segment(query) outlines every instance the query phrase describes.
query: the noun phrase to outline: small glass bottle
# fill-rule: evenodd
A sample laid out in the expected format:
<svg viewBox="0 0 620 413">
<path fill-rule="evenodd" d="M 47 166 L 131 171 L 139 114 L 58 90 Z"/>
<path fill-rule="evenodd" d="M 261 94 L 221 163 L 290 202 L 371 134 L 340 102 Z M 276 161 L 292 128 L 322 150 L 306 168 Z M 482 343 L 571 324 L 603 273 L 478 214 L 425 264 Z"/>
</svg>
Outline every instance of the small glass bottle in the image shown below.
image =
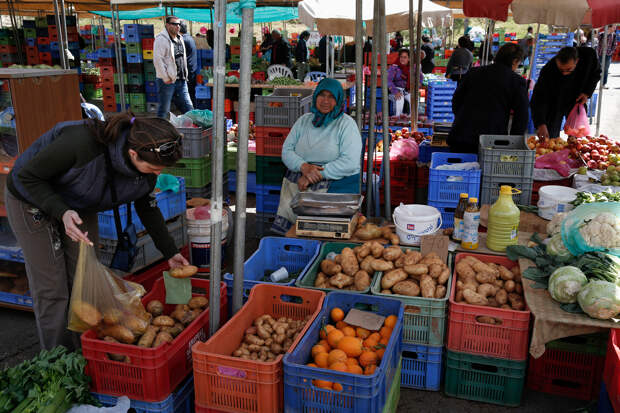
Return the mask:
<svg viewBox="0 0 620 413">
<path fill-rule="evenodd" d="M 464 213 L 468 203 L 468 193 L 461 193 L 460 197 L 454 216 L 454 227 L 452 235 L 452 240 L 459 243 L 461 242 L 463 233 L 463 223 Z"/>
<path fill-rule="evenodd" d="M 478 198 L 469 198 L 469 202 L 464 214 L 463 225 L 463 235 L 461 245 L 464 249 L 474 250 L 478 248 L 479 238 L 478 230 L 480 219 L 480 211 L 478 205 Z"/>
</svg>

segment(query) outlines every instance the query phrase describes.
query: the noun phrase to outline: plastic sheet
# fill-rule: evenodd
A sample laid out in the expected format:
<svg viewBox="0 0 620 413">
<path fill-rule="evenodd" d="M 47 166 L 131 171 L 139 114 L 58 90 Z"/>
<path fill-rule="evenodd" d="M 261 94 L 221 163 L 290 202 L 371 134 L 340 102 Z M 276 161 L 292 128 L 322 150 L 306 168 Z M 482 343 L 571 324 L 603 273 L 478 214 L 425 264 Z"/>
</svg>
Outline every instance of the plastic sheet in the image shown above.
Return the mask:
<svg viewBox="0 0 620 413">
<path fill-rule="evenodd" d="M 620 202 L 603 202 L 597 203 L 583 204 L 574 209 L 567 215 L 562 224 L 562 240 L 572 255 L 578 256 L 591 251 L 603 251 L 620 257 L 620 248 L 616 247 L 611 247 L 601 244 L 601 242 L 609 242 L 613 245 L 618 245 L 614 241 L 615 235 L 620 227 Z M 598 226 L 598 220 L 593 221 L 602 214 L 605 214 L 607 223 L 603 222 Z M 584 237 L 585 231 L 588 226 L 592 226 L 590 232 L 593 238 Z M 606 228 L 609 224 L 610 228 Z"/>
</svg>

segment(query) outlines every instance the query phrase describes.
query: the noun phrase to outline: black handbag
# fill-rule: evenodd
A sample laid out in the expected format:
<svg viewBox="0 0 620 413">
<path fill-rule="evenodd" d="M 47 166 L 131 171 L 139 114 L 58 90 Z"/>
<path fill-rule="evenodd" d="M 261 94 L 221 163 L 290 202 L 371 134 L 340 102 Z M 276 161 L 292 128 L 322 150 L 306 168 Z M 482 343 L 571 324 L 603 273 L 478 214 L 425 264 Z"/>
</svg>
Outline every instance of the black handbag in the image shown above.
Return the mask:
<svg viewBox="0 0 620 413">
<path fill-rule="evenodd" d="M 134 264 L 138 251 L 136 246 L 137 242 L 137 234 L 135 226 L 132 222 L 132 216 L 131 203 L 126 203 L 127 213 L 127 224 L 123 232 L 117 201 L 117 195 L 113 169 L 111 159 L 107 149 L 105 153 L 106 164 L 108 172 L 110 189 L 111 189 L 111 197 L 113 204 L 113 208 L 115 224 L 118 237 L 118 241 L 111 263 L 108 267 L 125 272 L 130 272 Z"/>
</svg>

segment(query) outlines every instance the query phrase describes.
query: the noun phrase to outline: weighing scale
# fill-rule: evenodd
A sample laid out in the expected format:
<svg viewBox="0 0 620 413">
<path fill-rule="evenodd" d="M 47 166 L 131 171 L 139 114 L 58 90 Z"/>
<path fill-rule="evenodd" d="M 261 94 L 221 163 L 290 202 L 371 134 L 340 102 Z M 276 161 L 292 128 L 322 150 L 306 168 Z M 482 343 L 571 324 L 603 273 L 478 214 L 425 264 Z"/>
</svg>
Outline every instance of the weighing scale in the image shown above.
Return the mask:
<svg viewBox="0 0 620 413">
<path fill-rule="evenodd" d="M 358 215 L 351 216 L 353 217 L 305 216 L 298 216 L 296 223 L 296 233 L 298 236 L 319 237 L 324 238 L 347 239 L 351 238 L 357 226 L 357 221 Z"/>
<path fill-rule="evenodd" d="M 437 146 L 444 147 L 448 146 L 447 142 L 447 138 L 449 134 L 452 124 L 443 122 L 444 123 L 437 122 L 434 127 L 434 132 L 431 141 L 431 146 Z"/>
</svg>

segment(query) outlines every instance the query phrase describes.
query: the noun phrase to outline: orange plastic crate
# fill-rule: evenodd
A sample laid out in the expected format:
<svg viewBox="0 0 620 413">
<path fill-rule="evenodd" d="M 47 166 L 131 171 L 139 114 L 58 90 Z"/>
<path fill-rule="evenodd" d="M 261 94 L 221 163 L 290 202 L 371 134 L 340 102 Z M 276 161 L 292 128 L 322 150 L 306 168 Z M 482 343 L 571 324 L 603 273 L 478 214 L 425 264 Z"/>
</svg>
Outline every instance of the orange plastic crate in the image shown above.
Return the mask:
<svg viewBox="0 0 620 413">
<path fill-rule="evenodd" d="M 159 402 L 167 398 L 192 371 L 192 344 L 206 339 L 209 326 L 209 311 L 205 310 L 172 341 L 155 348 L 143 348 L 133 345 L 106 342 L 97 338 L 96 333 L 93 329 L 84 332 L 81 337 L 83 355 L 87 362 L 86 374 L 92 378 L 91 391 L 108 395 L 117 396 L 125 395 L 134 400 L 149 402 Z M 165 303 L 165 287 L 163 278 L 155 283 L 153 290 L 142 299 L 143 305 L 155 299 Z M 226 322 L 227 317 L 227 305 L 226 284 L 221 282 L 220 293 L 220 323 Z M 191 279 L 193 290 L 202 289 L 201 293 L 193 295 L 209 296 L 209 281 L 196 278 Z M 109 360 L 108 353 L 128 356 L 131 360 L 127 363 Z M 163 314 L 170 314 L 176 305 L 165 305 Z"/>
<path fill-rule="evenodd" d="M 232 357 L 232 353 L 242 342 L 246 328 L 252 325 L 254 320 L 264 314 L 269 314 L 276 318 L 285 317 L 298 320 L 310 315 L 310 319 L 287 352 L 292 351 L 321 310 L 325 295 L 322 291 L 267 284 L 259 284 L 252 288 L 247 302 L 235 316 L 205 343 L 199 342 L 192 347 L 193 355 L 196 402 L 196 410 L 206 412 L 210 409 L 248 413 L 279 412 L 283 410 L 283 377 L 282 354 L 274 362 L 261 362 Z"/>
<path fill-rule="evenodd" d="M 519 361 L 526 360 L 527 356 L 530 313 L 529 309 L 518 311 L 491 307 L 471 305 L 455 301 L 457 275 L 455 270 L 450 296 L 447 348 L 454 351 Z M 509 269 L 519 264 L 505 257 L 489 255 L 458 253 L 455 259 L 455 264 L 467 256 L 472 256 L 483 262 L 490 262 L 502 265 Z M 490 316 L 502 322 L 494 325 L 478 322 L 479 316 Z"/>
<path fill-rule="evenodd" d="M 287 137 L 291 129 L 286 127 L 275 127 L 255 126 L 256 152 L 257 156 L 281 156 L 283 144 Z"/>
</svg>

